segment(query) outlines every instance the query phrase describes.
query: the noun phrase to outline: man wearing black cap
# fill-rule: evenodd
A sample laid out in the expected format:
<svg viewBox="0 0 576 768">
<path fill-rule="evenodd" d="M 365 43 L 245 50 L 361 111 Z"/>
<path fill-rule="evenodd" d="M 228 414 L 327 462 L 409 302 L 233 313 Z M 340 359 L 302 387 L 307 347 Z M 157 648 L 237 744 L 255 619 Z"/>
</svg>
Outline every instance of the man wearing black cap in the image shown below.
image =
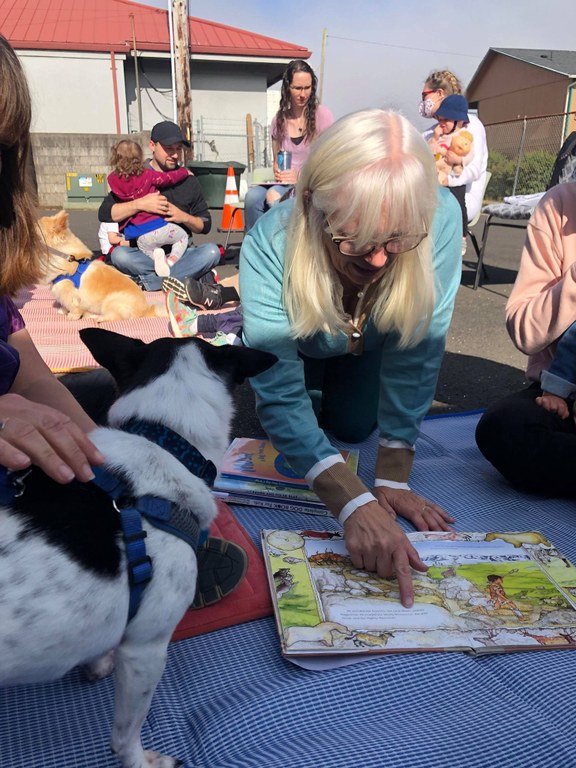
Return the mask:
<svg viewBox="0 0 576 768">
<path fill-rule="evenodd" d="M 211 228 L 211 216 L 199 183 L 195 176 L 189 176 L 184 180 L 163 190 L 129 202 L 118 202 L 111 192 L 100 205 L 98 216 L 101 222 L 120 222 L 142 211 L 154 214 L 182 227 L 189 233 L 189 247 L 183 255 L 171 268 L 171 274 L 178 279 L 199 278 L 207 274 L 220 260 L 219 246 L 209 243 L 194 247 L 192 240 L 194 234 L 207 234 Z M 147 164 L 156 171 L 170 171 L 176 169 L 180 164 L 183 145 L 190 146 L 177 125 L 169 121 L 162 121 L 152 128 L 150 142 L 152 157 Z M 134 278 L 144 290 L 161 290 L 162 278 L 155 273 L 153 260 L 134 246 L 117 246 L 111 253 L 112 264 L 122 272 Z"/>
</svg>

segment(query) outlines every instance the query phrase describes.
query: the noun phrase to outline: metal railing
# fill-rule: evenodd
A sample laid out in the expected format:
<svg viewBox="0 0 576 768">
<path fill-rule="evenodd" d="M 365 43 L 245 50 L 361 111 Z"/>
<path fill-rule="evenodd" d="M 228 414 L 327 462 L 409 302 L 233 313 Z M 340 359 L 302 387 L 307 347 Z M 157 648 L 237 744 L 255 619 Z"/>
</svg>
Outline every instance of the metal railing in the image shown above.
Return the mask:
<svg viewBox="0 0 576 768">
<path fill-rule="evenodd" d="M 224 162 L 235 161 L 243 163 L 248 167 L 266 167 L 272 165 L 271 150 L 271 144 L 267 127 L 256 119 L 252 121 L 252 135 L 248 134 L 247 121 L 240 120 L 214 119 L 207 119 L 202 116 L 196 120 L 194 138 L 194 158 L 198 161 L 207 161 Z"/>
<path fill-rule="evenodd" d="M 525 117 L 510 121 L 486 124 L 487 143 L 489 152 L 488 167 L 492 175 L 486 194 L 488 200 L 502 200 L 505 196 L 527 194 L 544 191 L 548 185 L 557 155 L 566 135 L 570 119 L 576 112 L 534 117 Z M 252 120 L 252 136 L 247 135 L 247 122 L 243 120 L 209 119 L 202 116 L 196 120 L 194 139 L 194 160 L 223 162 L 236 161 L 243 163 L 251 170 L 272 165 L 272 150 L 268 127 L 257 119 Z"/>
<path fill-rule="evenodd" d="M 566 136 L 570 117 L 576 114 L 572 112 L 535 117 L 526 117 L 515 120 L 485 125 L 489 155 L 488 160 L 488 170 L 493 173 L 485 195 L 490 200 L 502 200 L 505 196 L 536 193 L 543 191 L 547 188 L 558 152 Z"/>
</svg>

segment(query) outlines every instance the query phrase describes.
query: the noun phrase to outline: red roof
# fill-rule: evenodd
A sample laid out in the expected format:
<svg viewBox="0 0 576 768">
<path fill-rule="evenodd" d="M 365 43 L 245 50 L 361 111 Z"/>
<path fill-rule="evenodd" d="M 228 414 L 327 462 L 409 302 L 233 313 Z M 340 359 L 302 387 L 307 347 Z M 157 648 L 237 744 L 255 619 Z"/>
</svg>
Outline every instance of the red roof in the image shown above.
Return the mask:
<svg viewBox="0 0 576 768">
<path fill-rule="evenodd" d="M 15 49 L 66 50 L 122 53 L 132 48 L 132 15 L 137 47 L 141 51 L 169 51 L 168 11 L 124 0 L 0 0 L 0 30 Z M 311 53 L 307 48 L 215 22 L 189 16 L 189 36 L 192 53 L 262 57 L 293 58 L 309 58 Z"/>
</svg>

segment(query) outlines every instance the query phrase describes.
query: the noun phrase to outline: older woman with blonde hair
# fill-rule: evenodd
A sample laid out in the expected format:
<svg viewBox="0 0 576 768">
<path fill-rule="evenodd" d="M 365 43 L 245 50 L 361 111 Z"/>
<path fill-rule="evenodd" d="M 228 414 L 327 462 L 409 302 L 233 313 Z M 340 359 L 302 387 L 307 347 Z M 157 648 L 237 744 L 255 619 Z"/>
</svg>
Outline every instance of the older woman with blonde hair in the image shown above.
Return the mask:
<svg viewBox="0 0 576 768">
<path fill-rule="evenodd" d="M 396 113 L 375 109 L 345 116 L 318 137 L 300 174 L 295 199 L 279 204 L 247 234 L 241 250 L 240 278 L 244 317 L 244 342 L 251 347 L 273 351 L 280 358 L 273 368 L 252 380 L 259 417 L 271 440 L 340 520 L 354 564 L 388 577 L 397 576 L 403 605 L 412 606 L 413 590 L 410 569 L 427 570 L 394 518 L 404 516 L 420 530 L 447 530 L 452 519 L 442 508 L 410 491 L 408 483 L 419 426 L 432 401 L 460 275 L 460 224 L 458 204 L 445 188 L 438 188 L 434 160 L 425 141 L 408 121 Z M 381 440 L 371 490 L 348 469 L 323 429 L 341 440 L 360 443 L 378 426 Z"/>
</svg>

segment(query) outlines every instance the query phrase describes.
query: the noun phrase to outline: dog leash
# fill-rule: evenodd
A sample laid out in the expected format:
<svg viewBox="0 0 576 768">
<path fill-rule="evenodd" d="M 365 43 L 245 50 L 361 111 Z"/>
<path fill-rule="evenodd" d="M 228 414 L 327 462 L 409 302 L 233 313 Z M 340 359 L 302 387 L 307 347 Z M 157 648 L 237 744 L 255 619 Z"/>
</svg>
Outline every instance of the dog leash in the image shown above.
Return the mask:
<svg viewBox="0 0 576 768">
<path fill-rule="evenodd" d="M 60 257 L 67 261 L 71 263 L 75 261 L 74 256 L 65 253 L 59 250 L 49 246 L 47 246 L 47 249 L 50 254 Z"/>
</svg>

